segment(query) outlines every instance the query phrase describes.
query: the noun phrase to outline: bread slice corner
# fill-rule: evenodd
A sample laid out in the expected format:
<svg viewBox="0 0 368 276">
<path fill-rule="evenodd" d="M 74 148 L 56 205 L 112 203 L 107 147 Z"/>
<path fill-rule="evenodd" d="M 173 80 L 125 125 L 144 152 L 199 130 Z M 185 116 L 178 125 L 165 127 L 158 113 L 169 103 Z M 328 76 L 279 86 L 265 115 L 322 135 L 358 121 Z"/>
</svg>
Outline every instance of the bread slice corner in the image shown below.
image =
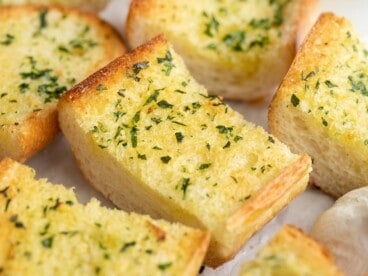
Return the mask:
<svg viewBox="0 0 368 276">
<path fill-rule="evenodd" d="M 125 52 L 125 48 L 119 35 L 113 28 L 93 15 L 73 8 L 50 6 L 18 5 L 20 6 L 8 6 L 0 8 L 0 18 L 2 25 L 0 32 L 0 58 L 3 70 L 0 78 L 2 85 L 0 96 L 0 158 L 9 157 L 23 162 L 51 142 L 59 130 L 57 119 L 56 103 L 61 94 L 99 68 Z"/>
<path fill-rule="evenodd" d="M 338 17 L 331 13 L 324 13 L 319 19 L 298 53 L 289 71 L 277 92 L 270 106 L 269 113 L 269 127 L 272 133 L 296 152 L 306 152 L 312 157 L 314 169 L 312 175 L 313 182 L 324 191 L 335 197 L 338 197 L 353 189 L 366 185 L 368 181 L 368 172 L 362 168 L 367 164 L 368 144 L 368 115 L 367 110 L 368 102 L 367 91 L 368 83 L 366 59 L 367 54 L 365 45 L 348 20 Z"/>
<path fill-rule="evenodd" d="M 231 259 L 251 236 L 307 187 L 311 165 L 309 156 L 292 154 L 288 148 L 262 129 L 244 120 L 241 115 L 215 97 L 207 95 L 207 91 L 192 78 L 181 59 L 163 36 L 159 36 L 127 54 L 117 59 L 75 87 L 61 98 L 58 106 L 61 129 L 69 142 L 78 164 L 89 182 L 122 209 L 138 211 L 171 221 L 178 221 L 188 225 L 210 231 L 212 238 L 206 260 L 207 265 L 216 267 Z"/>
<path fill-rule="evenodd" d="M 199 1 L 192 0 L 188 1 L 170 0 L 161 3 L 151 0 L 132 0 L 126 24 L 126 34 L 128 42 L 133 48 L 162 33 L 172 42 L 177 52 L 182 56 L 195 79 L 206 87 L 211 95 L 219 95 L 225 98 L 238 100 L 253 101 L 264 99 L 272 94 L 286 73 L 296 53 L 296 44 L 309 30 L 315 17 L 318 1 L 314 0 L 273 1 L 264 0 L 238 1 L 230 0 L 219 2 L 209 0 Z"/>
<path fill-rule="evenodd" d="M 101 206 L 97 200 L 93 199 L 85 205 L 79 203 L 73 190 L 60 185 L 53 185 L 45 179 L 35 179 L 35 172 L 31 168 L 7 158 L 0 162 L 0 271 L 5 275 L 98 274 L 118 274 L 143 275 L 148 272 L 153 275 L 171 274 L 197 275 L 205 255 L 210 237 L 209 233 L 177 224 L 171 224 L 162 220 L 154 220 L 147 216 L 115 210 L 111 210 Z"/>
<path fill-rule="evenodd" d="M 273 239 L 262 248 L 255 259 L 244 264 L 239 274 L 240 276 L 253 275 L 304 275 L 308 274 L 315 275 L 343 275 L 333 261 L 333 258 L 327 250 L 301 230 L 291 225 L 286 225 L 275 235 Z"/>
</svg>

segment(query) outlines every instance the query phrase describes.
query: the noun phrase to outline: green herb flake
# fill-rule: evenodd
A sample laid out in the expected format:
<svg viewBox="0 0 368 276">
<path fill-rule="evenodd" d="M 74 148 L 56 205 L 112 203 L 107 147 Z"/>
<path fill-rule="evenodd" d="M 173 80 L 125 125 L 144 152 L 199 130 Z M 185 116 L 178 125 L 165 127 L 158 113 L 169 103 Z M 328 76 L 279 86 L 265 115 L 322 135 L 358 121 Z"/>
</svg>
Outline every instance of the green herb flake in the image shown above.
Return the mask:
<svg viewBox="0 0 368 276">
<path fill-rule="evenodd" d="M 177 143 L 181 143 L 183 141 L 184 137 L 182 133 L 180 132 L 176 132 L 175 135 L 177 142 Z"/>
<path fill-rule="evenodd" d="M 47 9 L 42 9 L 39 14 L 39 30 L 46 28 L 48 26 L 47 17 L 46 19 L 48 11 Z"/>
<path fill-rule="evenodd" d="M 165 164 L 169 163 L 172 158 L 169 156 L 163 156 L 160 158 L 163 163 Z"/>
<path fill-rule="evenodd" d="M 159 106 L 159 107 L 165 109 L 174 107 L 173 106 L 173 105 L 169 103 L 165 100 L 162 100 L 156 104 Z"/>
<path fill-rule="evenodd" d="M 364 142 L 364 145 L 368 146 L 368 140 L 367 138 Z"/>
<path fill-rule="evenodd" d="M 229 148 L 231 146 L 231 142 L 229 140 L 223 147 L 223 149 Z"/>
<path fill-rule="evenodd" d="M 134 241 L 130 241 L 132 242 L 128 242 L 123 245 L 120 250 L 120 253 L 122 253 L 129 249 L 131 247 L 135 246 L 136 244 L 136 242 Z"/>
<path fill-rule="evenodd" d="M 337 85 L 333 83 L 329 80 L 327 80 L 324 82 L 327 87 L 329 88 L 333 88 L 338 87 Z"/>
<path fill-rule="evenodd" d="M 268 139 L 269 142 L 274 143 L 275 143 L 275 139 L 274 141 L 273 137 L 269 136 Z"/>
<path fill-rule="evenodd" d="M 156 102 L 160 92 L 160 90 L 156 90 L 153 92 L 154 93 L 150 95 L 144 104 L 145 107 L 147 105 L 154 101 Z"/>
<path fill-rule="evenodd" d="M 51 236 L 47 238 L 42 240 L 41 243 L 44 248 L 52 248 L 54 238 L 55 237 Z"/>
<path fill-rule="evenodd" d="M 321 120 L 322 118 L 322 123 L 326 128 L 328 125 L 328 123 L 322 116 Z"/>
<path fill-rule="evenodd" d="M 20 92 L 23 93 L 24 93 L 29 90 L 29 84 L 27 83 L 21 83 L 18 87 Z"/>
<path fill-rule="evenodd" d="M 158 269 L 162 271 L 164 271 L 171 267 L 172 265 L 172 263 L 170 262 L 166 262 L 168 263 L 162 263 L 157 265 Z"/>
<path fill-rule="evenodd" d="M 14 41 L 15 37 L 12 35 L 8 33 L 4 36 L 6 37 L 1 41 L 0 42 L 1 45 L 7 46 L 9 45 Z"/>
<path fill-rule="evenodd" d="M 138 154 L 137 157 L 142 160 L 147 160 L 147 158 L 145 154 Z"/>
<path fill-rule="evenodd" d="M 166 68 L 161 71 L 165 72 L 166 76 L 169 76 L 173 68 L 175 68 L 175 65 L 173 64 L 173 60 L 171 52 L 168 50 L 167 49 L 165 56 L 166 57 L 158 57 L 157 60 L 158 64 L 164 64 L 162 65 Z"/>
<path fill-rule="evenodd" d="M 131 136 L 131 140 L 132 146 L 134 148 L 136 148 L 138 143 L 137 133 L 138 135 L 138 130 L 135 126 L 133 127 L 132 128 L 130 132 Z"/>
<path fill-rule="evenodd" d="M 140 111 L 136 112 L 133 118 L 133 122 L 136 123 L 138 123 L 140 120 Z"/>
<path fill-rule="evenodd" d="M 235 51 L 243 51 L 243 45 L 245 42 L 246 37 L 244 31 L 235 31 L 237 32 L 230 33 L 225 35 L 222 39 L 226 46 L 230 48 Z"/>
<path fill-rule="evenodd" d="M 299 105 L 300 101 L 298 97 L 294 94 L 292 94 L 291 98 L 291 102 L 294 107 L 297 107 Z"/>
<path fill-rule="evenodd" d="M 191 185 L 190 183 L 190 179 L 188 178 L 183 178 L 180 185 L 182 193 L 183 193 L 183 195 L 182 199 L 185 200 L 187 192 L 189 185 Z"/>
<path fill-rule="evenodd" d="M 199 170 L 209 169 L 208 168 L 213 164 L 209 163 L 204 163 L 199 166 Z"/>
<path fill-rule="evenodd" d="M 260 19 L 252 19 L 248 25 L 254 29 L 262 29 L 267 30 L 269 29 L 271 24 L 270 25 L 270 20 L 267 18 L 264 18 Z"/>
<path fill-rule="evenodd" d="M 214 15 L 211 15 L 210 20 L 209 22 L 205 24 L 205 28 L 204 32 L 207 36 L 212 37 L 218 32 L 219 28 L 220 25 L 218 20 L 216 19 Z"/>
<path fill-rule="evenodd" d="M 137 63 L 133 65 L 133 71 L 135 75 L 139 74 L 142 70 L 147 69 L 149 66 L 149 61 L 144 61 Z"/>
</svg>

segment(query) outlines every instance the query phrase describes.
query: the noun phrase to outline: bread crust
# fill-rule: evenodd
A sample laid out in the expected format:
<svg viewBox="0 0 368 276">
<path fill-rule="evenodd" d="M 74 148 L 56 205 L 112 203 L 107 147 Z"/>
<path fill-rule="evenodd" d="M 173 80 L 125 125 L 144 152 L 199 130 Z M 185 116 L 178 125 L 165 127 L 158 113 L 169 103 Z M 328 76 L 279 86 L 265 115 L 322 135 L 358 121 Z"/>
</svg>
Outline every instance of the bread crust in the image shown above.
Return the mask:
<svg viewBox="0 0 368 276">
<path fill-rule="evenodd" d="M 165 245 L 168 239 L 175 244 L 172 249 L 177 251 L 176 258 L 169 266 L 175 266 L 174 261 L 180 262 L 180 274 L 185 275 L 197 275 L 206 253 L 210 238 L 209 232 L 196 229 L 187 228 L 181 225 L 171 225 L 166 222 L 153 220 L 147 216 L 141 216 L 134 214 L 129 214 L 115 210 L 107 210 L 97 204 L 97 210 L 90 206 L 98 202 L 94 199 L 83 207 L 76 201 L 69 205 L 64 203 L 67 189 L 58 185 L 52 186 L 43 179 L 35 183 L 34 174 L 29 168 L 5 157 L 0 163 L 0 206 L 7 206 L 5 212 L 0 208 L 0 222 L 2 226 L 0 230 L 0 267 L 2 272 L 12 272 L 16 271 L 23 275 L 32 275 L 51 270 L 46 263 L 41 262 L 35 265 L 36 261 L 29 259 L 29 271 L 20 254 L 24 254 L 20 248 L 35 233 L 41 237 L 46 234 L 38 234 L 37 227 L 43 227 L 45 221 L 54 227 L 60 222 L 61 226 L 65 221 L 51 221 L 50 217 L 47 218 L 45 209 L 37 211 L 37 205 L 44 206 L 53 201 L 55 195 L 60 196 L 60 204 L 56 208 L 52 217 L 58 216 L 68 220 L 68 213 L 73 213 L 74 204 L 79 206 L 74 209 L 74 216 L 80 214 L 80 208 L 84 208 L 83 212 L 87 213 L 91 211 L 93 215 L 81 219 L 86 228 L 91 227 L 90 232 L 86 231 L 85 238 L 90 241 L 89 250 L 96 250 L 96 243 L 100 249 L 105 249 L 99 236 L 105 234 L 113 240 L 122 234 L 112 232 L 118 222 L 120 230 L 124 232 L 124 227 L 132 227 L 132 231 L 138 231 L 132 226 L 141 228 L 143 224 L 158 243 L 156 248 L 151 248 L 151 254 L 143 253 L 145 244 L 140 244 L 143 257 L 159 252 L 164 253 L 169 245 Z M 129 259 L 131 267 L 121 264 L 111 264 L 113 271 L 119 274 L 126 269 L 131 269 L 138 265 L 135 261 L 135 256 Z M 44 193 L 37 203 L 32 202 L 33 198 L 27 195 L 24 203 L 19 204 L 19 194 L 24 193 L 30 194 L 38 191 Z M 60 271 L 66 259 L 64 255 L 59 260 L 55 260 L 55 255 L 50 254 L 51 263 L 50 267 L 54 268 L 54 272 Z M 85 252 L 91 258 L 79 265 L 89 266 L 93 267 L 99 252 Z M 108 226 L 97 226 L 95 220 L 99 220 L 101 215 L 110 216 L 107 220 Z M 26 225 L 15 226 L 11 219 L 16 213 Z M 31 243 L 35 248 L 26 247 L 30 252 L 40 250 L 41 245 L 37 243 Z M 72 227 L 78 228 L 79 219 L 73 216 Z M 117 258 L 121 258 L 121 253 L 112 250 L 108 253 L 115 254 Z M 154 275 L 162 275 L 159 268 L 158 272 L 150 271 Z M 79 256 L 70 256 L 71 263 Z M 38 212 L 43 213 L 42 220 L 38 216 Z M 115 218 L 122 219 L 126 224 L 119 222 Z M 133 215 L 135 223 L 128 219 Z M 67 223 L 60 228 L 71 227 Z M 141 234 L 137 232 L 137 244 Z M 29 213 L 27 204 L 33 208 Z M 5 203 L 11 198 L 11 205 Z M 106 246 L 114 246 L 110 242 Z M 96 226 L 100 229 L 94 232 Z M 71 270 L 65 263 L 66 269 Z M 27 191 L 26 183 L 30 187 Z M 69 245 L 74 246 L 72 240 Z M 17 230 L 24 232 L 20 234 Z M 34 215 L 28 218 L 29 214 Z M 75 198 L 75 193 L 71 193 Z M 60 263 L 55 265 L 55 261 Z M 47 196 L 50 196 L 46 201 Z"/>
<path fill-rule="evenodd" d="M 253 66 L 252 73 L 246 72 L 250 70 L 239 71 L 236 67 L 239 67 L 239 55 L 236 61 L 232 62 L 231 68 L 221 61 L 222 57 L 208 57 L 202 53 L 203 51 L 202 46 L 198 45 L 192 49 L 188 49 L 192 40 L 185 38 L 193 35 L 188 32 L 179 37 L 170 34 L 171 31 L 167 30 L 163 27 L 159 30 L 152 27 L 152 22 L 158 25 L 158 17 L 154 14 L 165 14 L 169 19 L 174 13 L 175 1 L 171 1 L 159 4 L 151 0 L 132 0 L 126 24 L 126 33 L 128 42 L 133 48 L 139 45 L 162 32 L 166 35 L 173 44 L 177 52 L 182 55 L 193 76 L 200 82 L 204 84 L 211 94 L 219 95 L 227 99 L 238 100 L 243 100 L 252 102 L 266 99 L 274 90 L 285 74 L 295 55 L 296 51 L 297 40 L 301 40 L 304 35 L 308 30 L 315 18 L 316 11 L 318 0 L 312 0 L 311 1 L 305 0 L 295 1 L 292 12 L 288 10 L 287 21 L 283 27 L 283 37 L 281 42 L 279 42 L 266 52 L 260 57 L 261 61 L 254 62 Z M 245 58 L 248 53 L 245 53 L 242 63 L 252 63 Z M 166 25 L 173 24 L 180 25 L 180 23 L 173 23 L 167 19 Z M 279 53 L 276 55 L 271 54 L 272 51 Z M 204 8 L 211 9 L 203 4 Z M 195 2 L 189 5 L 197 5 Z M 200 15 L 192 15 L 199 17 Z M 221 82 L 217 81 L 219 78 Z"/>
<path fill-rule="evenodd" d="M 98 97 L 99 93 L 95 88 L 100 84 L 106 84 L 107 87 L 114 86 L 121 78 L 125 78 L 127 69 L 140 62 L 146 60 L 153 63 L 151 56 L 157 56 L 157 49 L 163 45 L 167 46 L 167 41 L 162 35 L 155 38 L 146 44 L 139 47 L 132 52 L 116 59 L 62 96 L 58 104 L 59 116 L 61 127 L 70 144 L 78 165 L 90 183 L 121 208 L 131 210 L 150 213 L 153 217 L 162 217 L 168 220 L 177 220 L 175 214 L 180 213 L 182 222 L 202 229 L 206 229 L 200 218 L 184 216 L 182 208 L 149 187 L 142 188 L 144 184 L 134 178 L 134 175 L 120 164 L 113 156 L 102 151 L 84 132 L 77 121 L 81 118 L 77 110 L 87 110 L 90 103 L 87 99 Z M 232 258 L 250 236 L 259 229 L 289 202 L 293 198 L 304 190 L 308 182 L 308 174 L 311 168 L 310 158 L 306 155 L 297 160 L 285 165 L 279 175 L 269 182 L 256 194 L 229 217 L 221 230 L 223 235 L 233 239 L 225 244 L 213 238 L 206 259 L 206 264 L 215 267 Z M 129 202 L 130 198 L 134 198 L 134 202 Z M 174 215 L 169 213 L 175 209 Z M 126 183 L 121 183 L 123 178 Z"/>
<path fill-rule="evenodd" d="M 338 275 L 343 275 L 336 266 L 329 252 L 311 237 L 300 229 L 291 225 L 285 225 L 274 237 L 271 241 L 262 248 L 253 264 L 256 264 L 256 267 L 262 269 L 262 263 L 268 265 L 262 262 L 266 262 L 267 258 L 280 258 L 284 261 L 279 266 L 275 265 L 274 267 L 287 269 L 287 265 L 292 265 L 299 271 L 292 271 L 295 273 L 306 274 L 311 273 L 317 275 L 329 275 L 333 276 Z M 240 275 L 252 275 L 252 270 L 248 270 L 245 265 Z M 288 259 L 288 255 L 293 256 L 293 259 Z M 269 272 L 274 272 L 271 267 Z M 304 267 L 296 267 L 299 265 Z"/>
<path fill-rule="evenodd" d="M 338 17 L 331 13 L 323 13 L 312 29 L 292 64 L 288 73 L 282 82 L 269 107 L 268 118 L 269 129 L 274 135 L 287 144 L 296 152 L 308 152 L 314 160 L 314 170 L 312 174 L 312 182 L 325 192 L 335 197 L 339 197 L 349 191 L 362 186 L 368 181 L 368 176 L 357 167 L 365 166 L 367 161 L 360 152 L 365 152 L 367 146 L 362 145 L 350 146 L 355 143 L 353 135 L 346 131 L 340 130 L 345 138 L 336 137 L 338 133 L 334 135 L 329 134 L 326 126 L 320 123 L 321 118 L 314 115 L 309 115 L 305 112 L 293 111 L 287 106 L 291 93 L 295 93 L 297 85 L 301 83 L 300 74 L 308 68 L 317 68 L 321 71 L 332 66 L 331 63 L 341 58 L 343 64 L 346 57 L 336 46 L 345 39 L 346 34 L 344 30 L 352 30 L 352 26 L 346 19 Z M 285 125 L 293 125 L 297 131 L 285 130 Z M 327 49 L 334 52 L 335 56 L 327 55 Z M 345 78 L 345 73 L 341 73 L 341 78 Z M 329 74 L 326 78 L 332 78 Z M 357 152 L 356 147 L 361 148 Z"/>
<path fill-rule="evenodd" d="M 12 157 L 14 159 L 23 162 L 47 146 L 55 137 L 59 131 L 57 116 L 56 104 L 52 104 L 47 106 L 40 111 L 31 113 L 25 120 L 15 124 L 5 124 L 0 127 L 0 136 L 4 142 L 0 145 L 0 159 L 6 156 Z M 82 22 L 94 27 L 98 33 L 105 37 L 113 37 L 109 43 L 106 39 L 101 39 L 101 46 L 104 50 L 104 55 L 96 62 L 90 65 L 90 68 L 86 75 L 94 72 L 98 68 L 125 52 L 125 47 L 121 38 L 115 29 L 92 13 L 81 11 L 75 8 L 55 5 L 46 6 L 38 5 L 24 5 L 20 6 L 3 6 L 0 10 L 0 17 L 4 19 L 11 18 L 15 15 L 25 17 L 37 13 L 46 7 L 49 11 L 57 11 L 75 17 L 80 18 Z"/>
<path fill-rule="evenodd" d="M 97 12 L 103 9 L 106 5 L 108 1 L 106 0 L 95 0 L 89 1 L 79 0 L 75 1 L 63 0 L 25 0 L 19 1 L 18 0 L 16 4 L 11 0 L 3 0 L 0 4 L 0 5 L 33 5 L 62 6 L 73 6 L 76 8 L 80 8 L 84 10 L 93 12 Z"/>
</svg>

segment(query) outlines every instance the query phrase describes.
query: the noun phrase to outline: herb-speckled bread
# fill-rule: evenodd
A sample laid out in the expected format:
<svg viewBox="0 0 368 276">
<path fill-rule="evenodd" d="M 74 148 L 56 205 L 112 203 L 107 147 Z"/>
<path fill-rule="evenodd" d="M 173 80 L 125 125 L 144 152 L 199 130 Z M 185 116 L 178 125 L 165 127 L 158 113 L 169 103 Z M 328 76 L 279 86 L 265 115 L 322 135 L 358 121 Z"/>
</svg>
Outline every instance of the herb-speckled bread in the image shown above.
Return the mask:
<svg viewBox="0 0 368 276">
<path fill-rule="evenodd" d="M 130 45 L 134 48 L 162 32 L 173 44 L 178 53 L 183 57 L 190 71 L 195 78 L 208 89 L 211 94 L 220 95 L 226 98 L 244 100 L 258 100 L 272 93 L 287 71 L 295 54 L 297 35 L 309 29 L 316 5 L 317 0 L 249 0 L 245 1 L 233 0 L 216 1 L 210 0 L 191 0 L 187 1 L 175 0 L 158 1 L 154 0 L 133 0 L 131 4 L 128 18 L 126 24 L 126 34 Z"/>
<path fill-rule="evenodd" d="M 33 169 L 9 159 L 4 159 L 0 164 L 0 275 L 12 275 L 148 275 L 183 275 L 197 275 L 209 242 L 209 234 L 202 231 L 193 229 L 179 224 L 173 224 L 163 221 L 155 221 L 148 217 L 116 210 L 109 210 L 101 206 L 97 200 L 93 199 L 85 205 L 79 203 L 74 192 L 60 185 L 53 185 L 44 179 L 35 180 Z"/>
<path fill-rule="evenodd" d="M 106 5 L 108 1 L 109 0 L 0 0 L 0 5 L 12 5 L 35 4 L 46 5 L 55 4 L 68 6 L 72 6 L 84 9 L 85 10 L 97 12 L 103 9 Z"/>
<path fill-rule="evenodd" d="M 289 275 L 313 275 L 334 276 L 343 275 L 335 265 L 329 252 L 315 241 L 300 230 L 292 226 L 286 225 L 280 230 L 270 242 L 261 249 L 256 259 L 245 264 L 239 274 L 241 276 L 265 276 L 280 275 L 284 276 Z"/>
<path fill-rule="evenodd" d="M 316 185 L 333 196 L 338 197 L 353 189 L 364 186 L 368 184 L 368 121 L 368 59 L 364 44 L 348 21 L 331 14 L 323 14 L 312 30 L 308 38 L 301 49 L 272 102 L 269 113 L 269 125 L 271 132 L 297 152 L 308 152 L 314 161 L 314 170 L 312 176 Z"/>
<path fill-rule="evenodd" d="M 207 260 L 208 265 L 216 266 L 231 258 L 252 234 L 259 229 L 293 198 L 306 188 L 311 161 L 308 156 L 293 155 L 287 147 L 266 133 L 263 129 L 245 121 L 241 116 L 215 97 L 208 96 L 206 90 L 191 77 L 182 60 L 164 38 L 160 36 L 129 54 L 117 59 L 63 96 L 59 104 L 59 119 L 62 130 L 70 144 L 81 169 L 89 181 L 120 208 L 134 210 L 208 230 L 213 234 Z"/>
<path fill-rule="evenodd" d="M 23 161 L 44 147 L 52 140 L 59 130 L 57 120 L 56 103 L 61 94 L 99 68 L 105 65 L 116 57 L 124 53 L 125 49 L 119 36 L 111 27 L 93 15 L 70 8 L 31 6 L 9 6 L 0 8 L 0 65 L 2 69 L 0 79 L 0 159 L 7 156 L 19 161 Z"/>
</svg>

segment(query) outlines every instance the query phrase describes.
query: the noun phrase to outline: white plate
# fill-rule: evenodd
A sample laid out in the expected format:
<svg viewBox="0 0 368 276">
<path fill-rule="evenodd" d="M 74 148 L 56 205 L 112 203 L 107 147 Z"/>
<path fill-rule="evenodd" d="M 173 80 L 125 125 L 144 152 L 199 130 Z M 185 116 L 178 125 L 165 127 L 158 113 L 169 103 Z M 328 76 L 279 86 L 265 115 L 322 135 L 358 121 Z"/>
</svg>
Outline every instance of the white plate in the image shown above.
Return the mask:
<svg viewBox="0 0 368 276">
<path fill-rule="evenodd" d="M 227 263 L 215 270 L 206 268 L 202 275 L 236 275 L 241 264 L 247 259 L 251 258 L 258 251 L 259 247 L 269 240 L 282 225 L 287 224 L 293 224 L 303 229 L 308 232 L 311 228 L 317 216 L 332 204 L 333 200 L 319 191 L 314 189 L 309 189 L 296 199 L 252 238 L 233 260 Z M 114 206 L 99 193 L 88 185 L 76 166 L 68 145 L 62 135 L 60 134 L 54 142 L 39 154 L 26 163 L 37 170 L 37 177 L 47 177 L 51 182 L 58 183 L 62 183 L 68 187 L 74 187 L 80 200 L 84 202 L 88 201 L 91 197 L 95 197 L 102 201 L 105 206 L 113 207 Z M 366 12 L 368 12 L 368 1 L 360 0 L 321 0 L 321 11 L 332 11 L 339 15 L 344 16 L 350 19 L 361 34 L 365 36 L 368 35 L 368 25 L 365 20 Z M 123 33 L 123 27 L 130 0 L 112 0 L 108 7 L 101 14 L 102 17 L 113 24 L 122 35 Z M 244 115 L 246 119 L 267 128 L 267 104 L 254 106 L 243 103 L 239 103 L 229 102 L 230 105 Z"/>
</svg>

